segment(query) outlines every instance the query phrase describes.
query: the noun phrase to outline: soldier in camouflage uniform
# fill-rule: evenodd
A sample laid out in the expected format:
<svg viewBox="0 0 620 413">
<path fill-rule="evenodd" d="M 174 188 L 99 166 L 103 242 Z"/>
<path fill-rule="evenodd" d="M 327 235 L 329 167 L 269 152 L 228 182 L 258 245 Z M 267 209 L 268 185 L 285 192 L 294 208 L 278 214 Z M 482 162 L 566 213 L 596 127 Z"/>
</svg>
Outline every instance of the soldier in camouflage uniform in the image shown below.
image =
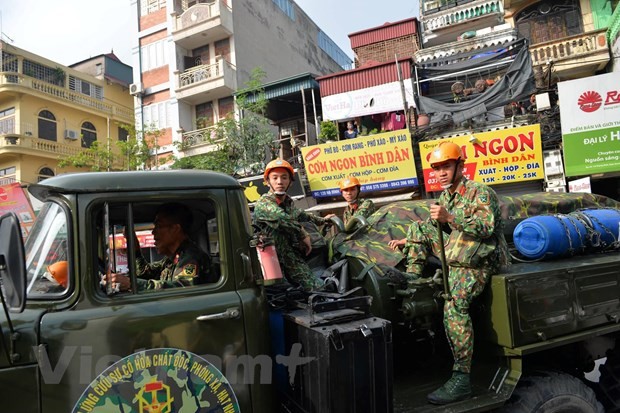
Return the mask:
<svg viewBox="0 0 620 413">
<path fill-rule="evenodd" d="M 309 290 L 320 286 L 319 280 L 313 273 L 304 259 L 312 250 L 311 238 L 299 222 L 310 221 L 318 225 L 328 223 L 333 214 L 323 217 L 313 215 L 295 207 L 293 201 L 286 193 L 294 178 L 294 168 L 287 162 L 280 159 L 270 161 L 265 170 L 264 178 L 270 190 L 257 201 L 254 210 L 254 221 L 264 232 L 274 240 L 278 257 L 284 273 L 290 281 L 300 284 L 304 289 Z"/>
<path fill-rule="evenodd" d="M 437 178 L 444 189 L 436 204 L 430 207 L 430 218 L 441 223 L 450 233 L 444 233 L 446 261 L 449 267 L 449 285 L 451 298 L 444 303 L 444 325 L 454 358 L 452 377 L 440 388 L 428 395 L 428 401 L 437 404 L 446 404 L 471 397 L 470 372 L 473 353 L 473 330 L 469 309 L 472 300 L 482 292 L 490 276 L 499 272 L 500 268 L 509 263 L 508 249 L 504 236 L 499 203 L 496 193 L 486 185 L 466 179 L 463 175 L 464 160 L 459 146 L 451 142 L 443 142 L 431 153 L 430 162 Z M 423 264 L 430 252 L 439 255 L 440 247 L 437 228 L 426 221 L 413 223 L 408 232 L 406 242 L 408 270 L 417 275 L 421 274 Z"/>
<path fill-rule="evenodd" d="M 175 203 L 170 203 L 159 206 L 154 223 L 153 234 L 157 252 L 167 256 L 160 261 L 149 263 L 142 255 L 137 247 L 136 260 L 138 290 L 144 290 L 152 289 L 157 290 L 165 288 L 192 286 L 207 279 L 210 266 L 210 259 L 187 235 L 192 223 L 192 215 L 190 209 L 181 204 Z M 129 290 L 131 286 L 130 279 L 123 275 L 112 274 L 111 281 L 118 284 L 121 291 Z M 139 246 L 138 240 L 135 238 L 134 245 Z"/>
<path fill-rule="evenodd" d="M 349 220 L 354 216 L 360 216 L 366 218 L 376 211 L 376 209 L 372 200 L 367 200 L 359 197 L 361 189 L 361 185 L 358 179 L 354 177 L 348 177 L 340 182 L 340 191 L 343 197 L 347 202 L 347 206 L 344 211 L 343 218 L 345 226 Z"/>
</svg>

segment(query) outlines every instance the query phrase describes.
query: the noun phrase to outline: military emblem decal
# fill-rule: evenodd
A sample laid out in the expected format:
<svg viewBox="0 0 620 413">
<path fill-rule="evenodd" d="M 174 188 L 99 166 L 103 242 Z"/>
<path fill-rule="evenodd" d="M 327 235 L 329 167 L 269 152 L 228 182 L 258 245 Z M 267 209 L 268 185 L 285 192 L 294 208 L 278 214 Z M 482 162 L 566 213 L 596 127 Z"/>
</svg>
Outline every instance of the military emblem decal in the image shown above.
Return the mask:
<svg viewBox="0 0 620 413">
<path fill-rule="evenodd" d="M 188 277 L 195 277 L 196 275 L 196 265 L 194 264 L 186 264 L 182 269 L 182 275 Z"/>
<path fill-rule="evenodd" d="M 212 364 L 194 353 L 172 348 L 160 348 L 147 350 L 135 353 L 120 360 L 101 373 L 85 390 L 73 408 L 72 413 L 116 413 L 120 412 L 149 413 L 153 412 L 168 413 L 187 411 L 195 412 L 240 413 L 240 407 L 230 384 L 221 372 Z"/>
<path fill-rule="evenodd" d="M 482 194 L 478 194 L 477 201 L 479 204 L 484 205 L 488 205 L 489 203 L 489 195 L 485 193 L 480 193 Z"/>
</svg>

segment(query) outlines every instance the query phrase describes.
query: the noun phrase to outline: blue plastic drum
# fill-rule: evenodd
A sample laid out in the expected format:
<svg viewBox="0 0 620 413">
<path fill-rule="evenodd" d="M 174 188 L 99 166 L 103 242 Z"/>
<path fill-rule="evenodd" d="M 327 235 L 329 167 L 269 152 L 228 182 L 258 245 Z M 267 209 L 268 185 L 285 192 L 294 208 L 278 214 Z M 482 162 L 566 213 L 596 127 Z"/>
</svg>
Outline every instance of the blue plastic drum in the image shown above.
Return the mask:
<svg viewBox="0 0 620 413">
<path fill-rule="evenodd" d="M 515 228 L 513 235 L 513 241 L 518 251 L 528 259 L 556 258 L 582 252 L 586 246 L 587 232 L 585 224 L 574 216 L 558 214 L 556 215 L 544 215 L 527 218 L 518 224 Z"/>
<path fill-rule="evenodd" d="M 581 216 L 584 221 L 598 234 L 591 239 L 591 246 L 595 249 L 604 249 L 616 244 L 619 239 L 620 233 L 620 210 L 611 208 L 594 208 L 590 209 L 585 209 L 572 213 L 576 216 Z"/>
</svg>

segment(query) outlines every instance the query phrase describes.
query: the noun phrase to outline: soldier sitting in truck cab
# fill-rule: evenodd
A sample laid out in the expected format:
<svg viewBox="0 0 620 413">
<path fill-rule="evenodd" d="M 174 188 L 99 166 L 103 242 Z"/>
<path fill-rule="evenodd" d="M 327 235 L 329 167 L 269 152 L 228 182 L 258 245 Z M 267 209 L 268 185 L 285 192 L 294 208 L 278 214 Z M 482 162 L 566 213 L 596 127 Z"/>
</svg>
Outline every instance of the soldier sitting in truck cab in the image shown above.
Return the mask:
<svg viewBox="0 0 620 413">
<path fill-rule="evenodd" d="M 207 277 L 210 267 L 210 257 L 201 250 L 188 236 L 192 223 L 192 214 L 190 209 L 180 203 L 167 203 L 160 206 L 157 210 L 152 232 L 157 253 L 167 256 L 162 260 L 150 263 L 144 258 L 138 248 L 136 254 L 136 265 L 138 280 L 138 290 L 156 290 L 166 288 L 191 286 L 202 283 Z M 111 273 L 110 282 L 121 291 L 128 291 L 131 287 L 130 278 L 122 274 Z M 139 245 L 136 238 L 134 245 Z"/>
</svg>

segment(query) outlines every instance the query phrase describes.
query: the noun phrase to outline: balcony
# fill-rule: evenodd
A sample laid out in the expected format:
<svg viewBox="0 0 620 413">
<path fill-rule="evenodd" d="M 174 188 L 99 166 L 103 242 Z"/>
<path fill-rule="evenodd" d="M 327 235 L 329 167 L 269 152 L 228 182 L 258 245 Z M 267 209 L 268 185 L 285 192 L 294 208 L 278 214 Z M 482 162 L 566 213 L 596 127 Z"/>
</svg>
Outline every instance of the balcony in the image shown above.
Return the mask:
<svg viewBox="0 0 620 413">
<path fill-rule="evenodd" d="M 495 25 L 499 22 L 503 22 L 504 9 L 503 0 L 477 0 L 444 9 L 442 7 L 438 12 L 422 17 L 422 29 L 423 27 L 422 39 L 424 46 L 428 47 L 455 41 L 459 35 L 466 31 L 473 31 Z"/>
<path fill-rule="evenodd" d="M 479 30 L 475 37 L 457 42 L 452 42 L 448 44 L 422 49 L 416 52 L 415 57 L 416 63 L 424 65 L 427 61 L 430 65 L 434 59 L 443 59 L 454 56 L 453 62 L 461 60 L 458 56 L 466 53 L 487 48 L 493 46 L 498 46 L 502 44 L 509 43 L 517 39 L 517 31 L 508 24 L 504 24 L 483 30 Z"/>
<path fill-rule="evenodd" d="M 0 119 L 0 155 L 7 154 L 31 155 L 56 160 L 70 156 L 74 156 L 87 151 L 78 143 L 65 143 L 37 138 L 33 136 L 35 128 L 33 124 L 27 123 L 16 124 L 14 115 Z M 114 147 L 112 149 L 117 155 L 113 162 L 114 169 L 122 169 L 126 166 L 118 148 Z M 93 158 L 96 156 L 91 154 Z"/>
<path fill-rule="evenodd" d="M 172 32 L 173 41 L 180 46 L 189 50 L 230 37 L 233 31 L 232 9 L 223 0 L 219 0 L 209 4 L 203 3 L 196 4 L 186 9 L 179 16 L 175 13 L 172 14 L 174 25 Z"/>
<path fill-rule="evenodd" d="M 234 65 L 222 59 L 217 59 L 214 64 L 196 66 L 182 72 L 176 72 L 177 78 L 177 82 L 176 95 L 177 99 L 182 100 L 191 104 L 197 104 L 225 97 L 232 95 L 237 88 L 236 71 Z"/>
<path fill-rule="evenodd" d="M 0 93 L 28 94 L 31 95 L 36 94 L 43 98 L 56 102 L 64 102 L 78 107 L 82 110 L 92 113 L 98 116 L 109 116 L 113 119 L 127 123 L 134 124 L 134 113 L 133 108 L 127 108 L 111 104 L 59 86 L 18 73 L 10 72 L 0 72 Z"/>
<path fill-rule="evenodd" d="M 206 153 L 216 149 L 216 144 L 220 142 L 216 135 L 216 131 L 214 126 L 209 126 L 209 127 L 198 129 L 192 131 L 184 132 L 182 134 L 183 151 L 185 156 L 192 156 Z"/>
<path fill-rule="evenodd" d="M 552 62 L 554 65 L 554 70 L 560 78 L 571 77 L 579 77 L 592 74 L 596 71 L 603 69 L 610 60 L 609 49 L 606 38 L 606 29 L 603 29 L 542 43 L 532 45 L 529 47 L 533 65 L 536 66 L 544 65 Z"/>
</svg>

